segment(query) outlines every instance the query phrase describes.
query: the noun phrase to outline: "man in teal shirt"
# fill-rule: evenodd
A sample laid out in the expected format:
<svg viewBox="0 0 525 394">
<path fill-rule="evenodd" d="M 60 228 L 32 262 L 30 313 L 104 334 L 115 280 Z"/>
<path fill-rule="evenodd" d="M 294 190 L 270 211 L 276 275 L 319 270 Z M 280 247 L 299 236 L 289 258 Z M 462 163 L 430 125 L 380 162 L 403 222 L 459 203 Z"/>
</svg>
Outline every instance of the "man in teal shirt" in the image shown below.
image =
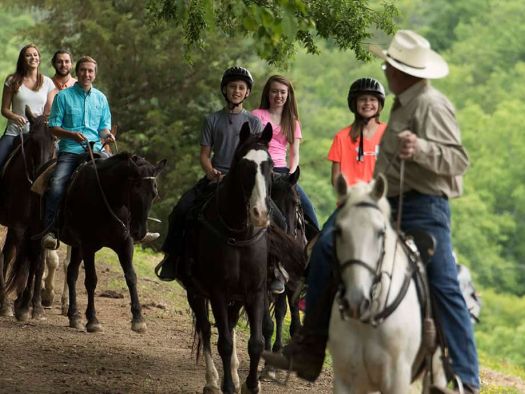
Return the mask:
<svg viewBox="0 0 525 394">
<path fill-rule="evenodd" d="M 78 80 L 71 88 L 60 91 L 54 99 L 49 120 L 49 126 L 52 132 L 59 140 L 58 156 L 56 169 L 50 181 L 49 189 L 45 197 L 45 211 L 44 220 L 45 228 L 49 231 L 42 239 L 43 246 L 49 249 L 56 249 L 58 245 L 54 230 L 54 224 L 59 205 L 71 176 L 80 163 L 86 159 L 87 152 L 86 147 L 90 142 L 94 142 L 93 151 L 101 152 L 103 156 L 101 138 L 114 141 L 114 136 L 110 133 L 111 125 L 111 114 L 106 96 L 92 85 L 96 75 L 97 64 L 95 60 L 87 55 L 78 60 L 75 69 Z"/>
</svg>

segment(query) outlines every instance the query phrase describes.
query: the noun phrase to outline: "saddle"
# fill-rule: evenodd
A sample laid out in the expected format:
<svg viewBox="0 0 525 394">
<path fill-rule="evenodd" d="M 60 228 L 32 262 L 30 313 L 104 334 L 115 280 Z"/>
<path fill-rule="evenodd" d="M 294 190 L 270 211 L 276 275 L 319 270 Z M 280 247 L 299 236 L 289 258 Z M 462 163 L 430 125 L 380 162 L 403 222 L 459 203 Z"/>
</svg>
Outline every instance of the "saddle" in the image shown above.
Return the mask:
<svg viewBox="0 0 525 394">
<path fill-rule="evenodd" d="M 57 163 L 57 159 L 55 158 L 43 164 L 38 170 L 36 178 L 31 187 L 31 191 L 43 197 L 48 187 L 49 181 L 56 167 Z M 85 161 L 80 164 L 72 175 L 69 183 L 71 183 L 79 169 L 86 163 L 90 162 L 90 158 L 88 156 Z M 93 154 L 95 159 L 103 158 L 99 153 L 94 152 Z"/>
</svg>

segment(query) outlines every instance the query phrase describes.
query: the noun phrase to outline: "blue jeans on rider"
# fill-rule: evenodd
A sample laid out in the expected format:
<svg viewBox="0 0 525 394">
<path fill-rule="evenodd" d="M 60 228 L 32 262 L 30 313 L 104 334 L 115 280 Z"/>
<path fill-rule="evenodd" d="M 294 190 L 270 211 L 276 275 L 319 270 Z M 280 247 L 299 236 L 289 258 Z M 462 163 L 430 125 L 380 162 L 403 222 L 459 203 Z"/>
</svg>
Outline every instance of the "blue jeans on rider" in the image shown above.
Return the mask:
<svg viewBox="0 0 525 394">
<path fill-rule="evenodd" d="M 333 240 L 333 232 L 335 225 L 336 209 L 326 221 L 313 248 L 309 263 L 309 270 L 307 280 L 307 285 L 305 314 L 307 314 L 313 309 L 325 290 L 330 286 L 333 280 L 333 276 L 332 269 L 334 261 Z M 331 312 L 331 306 L 322 310 L 318 316 L 320 320 L 315 320 L 320 324 L 314 329 L 318 335 L 327 335 Z"/>
<path fill-rule="evenodd" d="M 12 151 L 14 147 L 15 139 L 18 137 L 4 134 L 0 139 L 0 170 L 1 172 L 3 166 L 7 160 L 7 159 L 9 155 Z"/>
<path fill-rule="evenodd" d="M 64 194 L 69 180 L 76 169 L 87 157 L 87 154 L 78 154 L 63 152 L 58 155 L 56 168 L 50 180 L 49 187 L 45 197 L 45 204 L 44 225 L 46 229 L 51 228 L 51 232 L 54 230 L 50 227 L 54 224 L 56 214 L 57 214 L 60 203 Z"/>
<path fill-rule="evenodd" d="M 426 268 L 430 286 L 430 290 L 435 301 L 435 315 L 449 350 L 454 372 L 461 378 L 462 382 L 474 387 L 480 388 L 478 360 L 471 319 L 463 296 L 460 289 L 456 264 L 452 252 L 451 232 L 450 228 L 451 220 L 449 203 L 446 197 L 434 196 L 413 192 L 405 193 L 403 200 L 401 229 L 407 232 L 412 229 L 418 229 L 426 231 L 436 239 L 436 249 Z M 398 205 L 398 198 L 389 198 L 393 217 L 395 218 Z"/>
<path fill-rule="evenodd" d="M 315 211 L 315 209 L 308 196 L 302 188 L 298 182 L 296 188 L 299 195 L 300 200 L 304 215 L 305 215 L 313 225 L 318 229 L 320 228 L 318 220 Z M 276 173 L 285 174 L 289 174 L 289 168 L 285 167 L 274 167 L 273 170 Z"/>
</svg>

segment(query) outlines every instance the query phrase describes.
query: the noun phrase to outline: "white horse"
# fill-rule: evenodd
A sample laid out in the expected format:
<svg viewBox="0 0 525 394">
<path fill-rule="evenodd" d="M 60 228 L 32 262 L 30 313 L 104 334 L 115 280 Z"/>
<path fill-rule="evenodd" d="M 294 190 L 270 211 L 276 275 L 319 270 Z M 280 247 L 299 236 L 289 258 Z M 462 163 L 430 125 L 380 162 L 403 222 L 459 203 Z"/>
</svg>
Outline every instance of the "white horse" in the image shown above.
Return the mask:
<svg viewBox="0 0 525 394">
<path fill-rule="evenodd" d="M 412 274 L 416 268 L 412 267 L 407 254 L 390 222 L 390 208 L 386 197 L 386 179 L 382 175 L 369 184 L 358 184 L 349 189 L 342 177 L 337 184 L 340 206 L 335 223 L 335 252 L 340 283 L 340 292 L 333 305 L 329 333 L 329 349 L 333 359 L 334 393 L 363 393 L 380 392 L 384 394 L 409 394 L 413 374 L 412 370 L 422 344 L 422 313 L 415 282 Z M 439 383 L 444 386 L 445 381 Z"/>
<path fill-rule="evenodd" d="M 50 307 L 53 305 L 55 294 L 55 276 L 56 272 L 59 267 L 60 260 L 57 251 L 46 249 L 45 254 L 45 263 L 46 263 L 42 286 L 42 303 L 44 307 Z M 67 255 L 63 263 L 64 278 L 61 299 L 61 311 L 62 315 L 67 316 L 69 305 L 69 292 L 67 282 L 67 269 L 71 256 L 71 248 L 68 244 L 67 249 Z"/>
</svg>

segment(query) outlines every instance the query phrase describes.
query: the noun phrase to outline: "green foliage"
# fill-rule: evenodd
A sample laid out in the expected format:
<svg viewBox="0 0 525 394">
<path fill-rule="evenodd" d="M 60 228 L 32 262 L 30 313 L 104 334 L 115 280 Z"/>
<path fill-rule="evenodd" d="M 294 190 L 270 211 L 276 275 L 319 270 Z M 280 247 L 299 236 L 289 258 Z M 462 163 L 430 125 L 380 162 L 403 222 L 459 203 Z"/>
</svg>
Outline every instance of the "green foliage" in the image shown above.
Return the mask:
<svg viewBox="0 0 525 394">
<path fill-rule="evenodd" d="M 497 360 L 501 364 L 515 364 L 525 369 L 525 298 L 519 298 L 515 296 L 498 293 L 492 290 L 485 290 L 481 293 L 483 304 L 483 309 L 481 317 L 481 322 L 476 329 L 476 337 L 479 348 L 487 355 Z"/>
<path fill-rule="evenodd" d="M 29 27 L 33 24 L 33 18 L 27 13 L 20 14 L 7 10 L 0 12 L 0 35 L 3 39 L 0 42 L 0 66 L 0 79 L 2 83 L 2 89 L 5 78 L 8 75 L 14 72 L 16 67 L 16 63 L 20 49 L 28 43 L 22 39 L 21 34 L 18 34 L 19 30 Z M 0 116 L 0 132 L 3 133 L 7 122 L 5 118 Z"/>
<path fill-rule="evenodd" d="M 148 0 L 149 22 L 157 25 L 163 20 L 178 26 L 184 31 L 185 47 L 190 52 L 196 47 L 205 47 L 211 34 L 219 33 L 228 39 L 249 37 L 258 55 L 270 63 L 285 64 L 295 52 L 296 43 L 306 49 L 308 53 L 318 53 L 319 49 L 316 41 L 318 38 L 331 39 L 340 49 L 352 49 L 359 59 L 368 59 L 369 55 L 366 49 L 366 41 L 372 36 L 371 28 L 380 29 L 390 34 L 395 30 L 391 19 L 398 14 L 392 2 L 384 2 L 379 6 L 371 7 L 368 0 L 277 0 L 273 1 L 259 0 L 218 1 L 202 0 L 185 1 L 181 0 Z"/>
</svg>

